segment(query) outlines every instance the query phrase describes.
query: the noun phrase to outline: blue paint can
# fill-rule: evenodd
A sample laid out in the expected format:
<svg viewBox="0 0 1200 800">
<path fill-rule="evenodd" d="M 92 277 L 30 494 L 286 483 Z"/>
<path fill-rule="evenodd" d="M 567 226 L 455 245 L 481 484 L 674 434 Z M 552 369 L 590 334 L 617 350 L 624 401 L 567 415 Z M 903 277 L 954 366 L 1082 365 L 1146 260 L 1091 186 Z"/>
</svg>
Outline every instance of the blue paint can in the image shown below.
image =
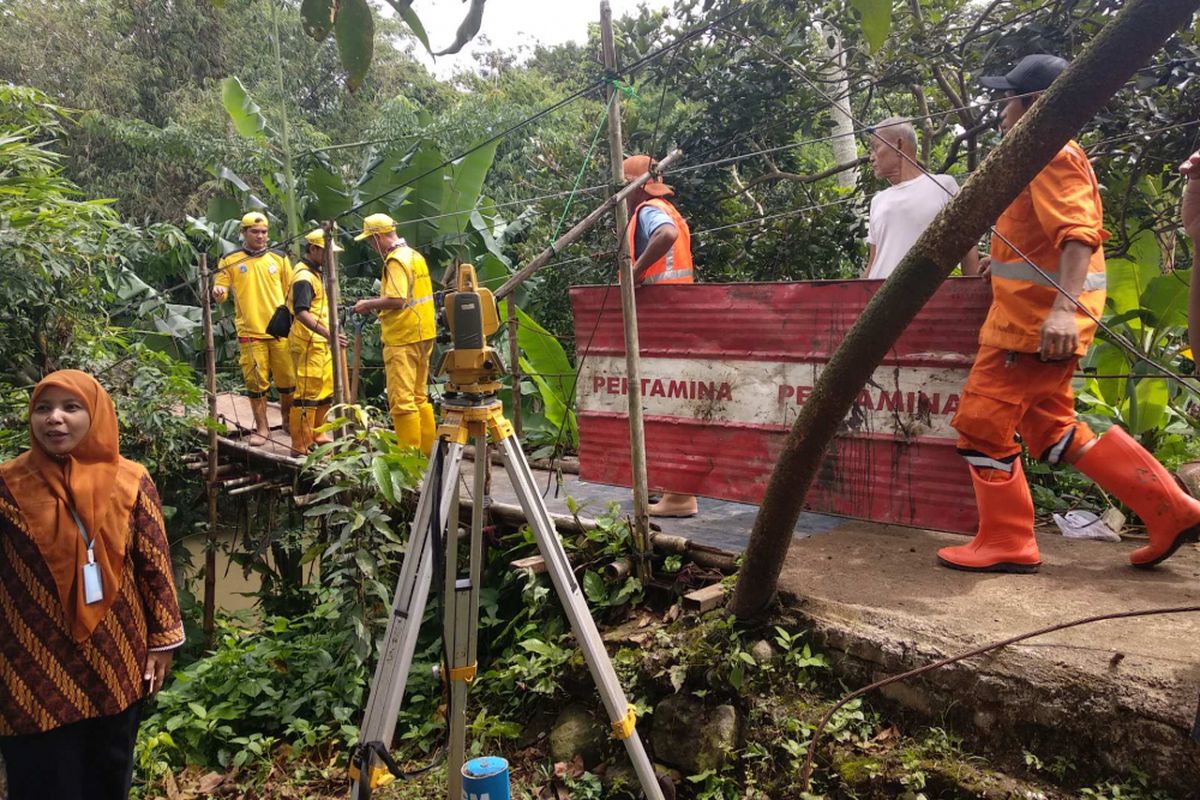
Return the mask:
<svg viewBox="0 0 1200 800">
<path fill-rule="evenodd" d="M 465 800 L 510 800 L 510 785 L 508 763 L 503 757 L 486 756 L 469 760 L 462 769 L 464 796 Z"/>
</svg>

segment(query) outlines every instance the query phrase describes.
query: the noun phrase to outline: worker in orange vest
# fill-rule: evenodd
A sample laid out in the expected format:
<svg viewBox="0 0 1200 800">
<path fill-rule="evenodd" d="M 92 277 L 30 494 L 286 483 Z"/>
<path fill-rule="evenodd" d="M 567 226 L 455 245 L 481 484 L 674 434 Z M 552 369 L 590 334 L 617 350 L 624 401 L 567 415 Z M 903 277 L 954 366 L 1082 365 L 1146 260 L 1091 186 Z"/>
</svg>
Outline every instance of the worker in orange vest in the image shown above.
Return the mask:
<svg viewBox="0 0 1200 800">
<path fill-rule="evenodd" d="M 1196 541 L 1200 530 L 1200 503 L 1188 496 L 1149 452 L 1116 424 L 1098 438 L 1075 414 L 1071 383 L 1078 359 L 1085 354 L 1098 326 L 1076 306 L 1076 302 L 1097 319 L 1104 311 L 1106 281 L 1102 206 L 1097 181 L 1086 154 L 1075 141 L 1068 142 L 1003 213 L 996 225 L 990 256 L 981 265 L 991 276 L 993 300 L 980 334 L 980 347 L 952 423 L 959 435 L 957 446 L 969 464 L 980 516 L 979 531 L 969 544 L 938 550 L 940 564 L 957 569 L 992 572 L 1036 573 L 1041 561 L 1033 530 L 1034 510 L 1030 491 L 1021 467 L 1021 439 L 1032 456 L 1052 464 L 1071 464 L 1132 509 L 1146 525 L 1150 543 L 1131 552 L 1132 564 L 1148 568 L 1171 556 L 1184 541 Z M 1001 119 L 1001 133 L 1008 133 L 1068 63 L 1050 54 L 1028 55 L 1004 76 L 982 78 L 984 87 L 1007 92 Z"/>
<path fill-rule="evenodd" d="M 627 233 L 628 251 L 633 258 L 633 277 L 635 286 L 662 284 L 692 284 L 694 280 L 689 228 L 683 217 L 666 197 L 675 193 L 672 188 L 664 183 L 660 175 L 649 180 L 626 198 L 630 218 Z M 649 505 L 648 512 L 651 516 L 668 517 L 693 517 L 698 511 L 696 496 L 665 491 L 658 502 Z M 622 162 L 625 181 L 633 181 L 651 171 L 653 162 L 649 155 L 633 155 Z"/>
</svg>

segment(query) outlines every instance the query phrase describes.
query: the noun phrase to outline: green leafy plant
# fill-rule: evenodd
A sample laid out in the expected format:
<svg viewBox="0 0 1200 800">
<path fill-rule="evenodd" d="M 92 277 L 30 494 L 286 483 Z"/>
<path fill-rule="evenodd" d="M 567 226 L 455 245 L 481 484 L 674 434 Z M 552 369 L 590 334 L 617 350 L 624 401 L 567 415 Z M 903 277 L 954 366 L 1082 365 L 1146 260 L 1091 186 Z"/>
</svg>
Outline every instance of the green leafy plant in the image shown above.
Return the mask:
<svg viewBox="0 0 1200 800">
<path fill-rule="evenodd" d="M 140 773 L 153 776 L 169 765 L 206 764 L 228 768 L 243 766 L 270 756 L 278 743 L 287 743 L 298 751 L 327 746 L 334 742 L 348 742 L 354 739 L 368 679 L 365 663 L 356 655 L 354 631 L 342 625 L 341 594 L 329 588 L 306 588 L 313 609 L 294 618 L 266 617 L 258 631 L 234 620 L 220 619 L 214 652 L 175 672 L 167 687 L 160 692 L 151 715 L 143 722 L 137 753 Z"/>
</svg>

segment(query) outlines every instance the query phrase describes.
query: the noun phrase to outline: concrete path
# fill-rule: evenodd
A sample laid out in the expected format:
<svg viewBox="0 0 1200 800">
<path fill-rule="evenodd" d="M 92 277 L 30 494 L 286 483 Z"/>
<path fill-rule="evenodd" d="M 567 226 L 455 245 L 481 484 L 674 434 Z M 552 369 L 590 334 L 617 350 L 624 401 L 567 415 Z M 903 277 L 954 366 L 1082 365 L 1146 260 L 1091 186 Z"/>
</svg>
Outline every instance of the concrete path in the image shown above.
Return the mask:
<svg viewBox="0 0 1200 800">
<path fill-rule="evenodd" d="M 786 602 L 818 630 L 828 647 L 841 655 L 843 671 L 865 683 L 999 640 L 1079 618 L 1134 610 L 1200 605 L 1200 550 L 1189 544 L 1155 570 L 1136 570 L 1128 564 L 1128 553 L 1141 542 L 1117 544 L 1068 540 L 1057 534 L 1038 535 L 1044 565 L 1037 575 L 988 575 L 948 570 L 933 563 L 937 547 L 963 542 L 960 536 L 855 521 L 843 524 L 827 534 L 794 540 L 779 583 Z M 1108 620 L 1049 634 L 923 676 L 915 682 L 888 687 L 883 694 L 929 718 L 946 720 L 984 746 L 1018 753 L 1027 748 L 1046 760 L 1057 754 L 1110 775 L 1135 767 L 1183 793 L 1179 797 L 1200 797 L 1200 743 L 1191 740 L 1200 698 L 1200 612 Z"/>
<path fill-rule="evenodd" d="M 698 498 L 699 513 L 693 518 L 651 518 L 651 523 L 666 533 L 685 537 L 698 543 L 737 554 L 744 550 L 758 507 L 750 504 Z M 578 513 L 584 517 L 594 517 L 604 512 L 611 503 L 617 503 L 624 513 L 632 513 L 631 489 L 580 480 L 577 475 L 562 474 L 563 484 L 559 487 L 551 473 L 535 469 L 535 478 L 551 513 L 567 514 L 566 497 L 571 497 L 584 508 Z M 804 512 L 796 527 L 796 537 L 833 530 L 846 523 L 845 519 L 828 515 Z M 516 503 L 515 495 L 503 467 L 492 465 L 492 497 L 501 502 Z"/>
<path fill-rule="evenodd" d="M 1200 549 L 1188 544 L 1157 570 L 1136 570 L 1128 564 L 1128 552 L 1143 542 L 1106 543 L 1068 540 L 1055 533 L 1038 534 L 1044 565 L 1037 575 L 989 575 L 953 571 L 935 565 L 936 548 L 965 541 L 962 536 L 806 513 L 800 519 L 779 583 L 784 606 L 814 629 L 849 685 L 858 686 L 996 641 L 1078 618 L 1158 607 L 1200 606 Z M 1020 761 L 1023 751 L 1035 752 L 1047 763 L 1061 755 L 1098 779 L 1141 770 L 1182 797 L 1200 799 L 1200 744 L 1191 740 L 1200 700 L 1200 613 L 1182 613 L 1099 622 L 1049 634 L 885 688 L 881 695 L 919 715 L 928 724 L 949 726 L 982 750 Z M 653 520 L 663 531 L 735 553 L 744 550 L 757 507 L 702 498 L 696 518 Z M 581 516 L 593 516 L 613 501 L 630 511 L 629 489 L 586 482 L 568 474 L 557 488 L 546 471 L 535 473 L 552 512 L 566 513 L 565 496 L 584 505 Z M 493 497 L 504 502 L 516 502 L 503 468 L 493 467 Z"/>
</svg>

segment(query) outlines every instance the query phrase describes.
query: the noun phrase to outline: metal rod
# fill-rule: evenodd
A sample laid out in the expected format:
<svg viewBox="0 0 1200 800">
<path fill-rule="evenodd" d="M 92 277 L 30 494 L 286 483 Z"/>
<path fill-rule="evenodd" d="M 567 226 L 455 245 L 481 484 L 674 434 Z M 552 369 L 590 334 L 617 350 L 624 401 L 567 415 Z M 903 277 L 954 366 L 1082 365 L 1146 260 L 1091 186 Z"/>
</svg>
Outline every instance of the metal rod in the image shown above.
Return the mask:
<svg viewBox="0 0 1200 800">
<path fill-rule="evenodd" d="M 237 495 L 257 491 L 278 488 L 280 485 L 272 481 L 268 480 L 233 489 L 228 492 L 229 495 Z"/>
<path fill-rule="evenodd" d="M 629 223 L 626 206 L 615 204 L 614 214 L 619 245 L 617 258 L 619 267 L 628 386 L 628 413 L 630 433 L 631 475 L 633 494 L 633 540 L 638 556 L 635 566 L 637 576 L 644 580 L 646 563 L 643 556 L 649 549 L 648 485 L 640 376 L 640 352 L 632 262 L 634 253 L 628 252 L 627 229 Z M 614 96 L 616 89 L 611 84 L 606 88 L 609 97 L 608 114 L 608 130 L 611 170 L 614 186 L 624 182 L 623 164 L 624 158 L 619 97 Z M 608 0 L 601 0 L 601 39 L 604 64 L 610 75 L 618 72 L 612 24 L 612 11 Z"/>
<path fill-rule="evenodd" d="M 595 209 L 514 275 L 495 292 L 496 300 L 503 299 L 522 283 L 548 263 L 550 259 L 564 247 L 574 242 L 593 226 L 610 210 L 618 206 L 631 194 L 653 176 L 648 173 L 631 182 Z M 675 150 L 658 163 L 658 170 L 663 170 L 681 156 L 681 151 Z"/>
<path fill-rule="evenodd" d="M 213 645 L 215 618 L 217 522 L 217 494 L 214 484 L 221 471 L 219 463 L 219 440 L 217 428 L 216 364 L 207 254 L 203 252 L 200 256 L 199 275 L 201 305 L 205 342 L 206 379 L 209 406 L 206 496 L 207 500 L 207 528 L 205 540 L 205 566 L 202 627 L 206 649 Z"/>
</svg>

